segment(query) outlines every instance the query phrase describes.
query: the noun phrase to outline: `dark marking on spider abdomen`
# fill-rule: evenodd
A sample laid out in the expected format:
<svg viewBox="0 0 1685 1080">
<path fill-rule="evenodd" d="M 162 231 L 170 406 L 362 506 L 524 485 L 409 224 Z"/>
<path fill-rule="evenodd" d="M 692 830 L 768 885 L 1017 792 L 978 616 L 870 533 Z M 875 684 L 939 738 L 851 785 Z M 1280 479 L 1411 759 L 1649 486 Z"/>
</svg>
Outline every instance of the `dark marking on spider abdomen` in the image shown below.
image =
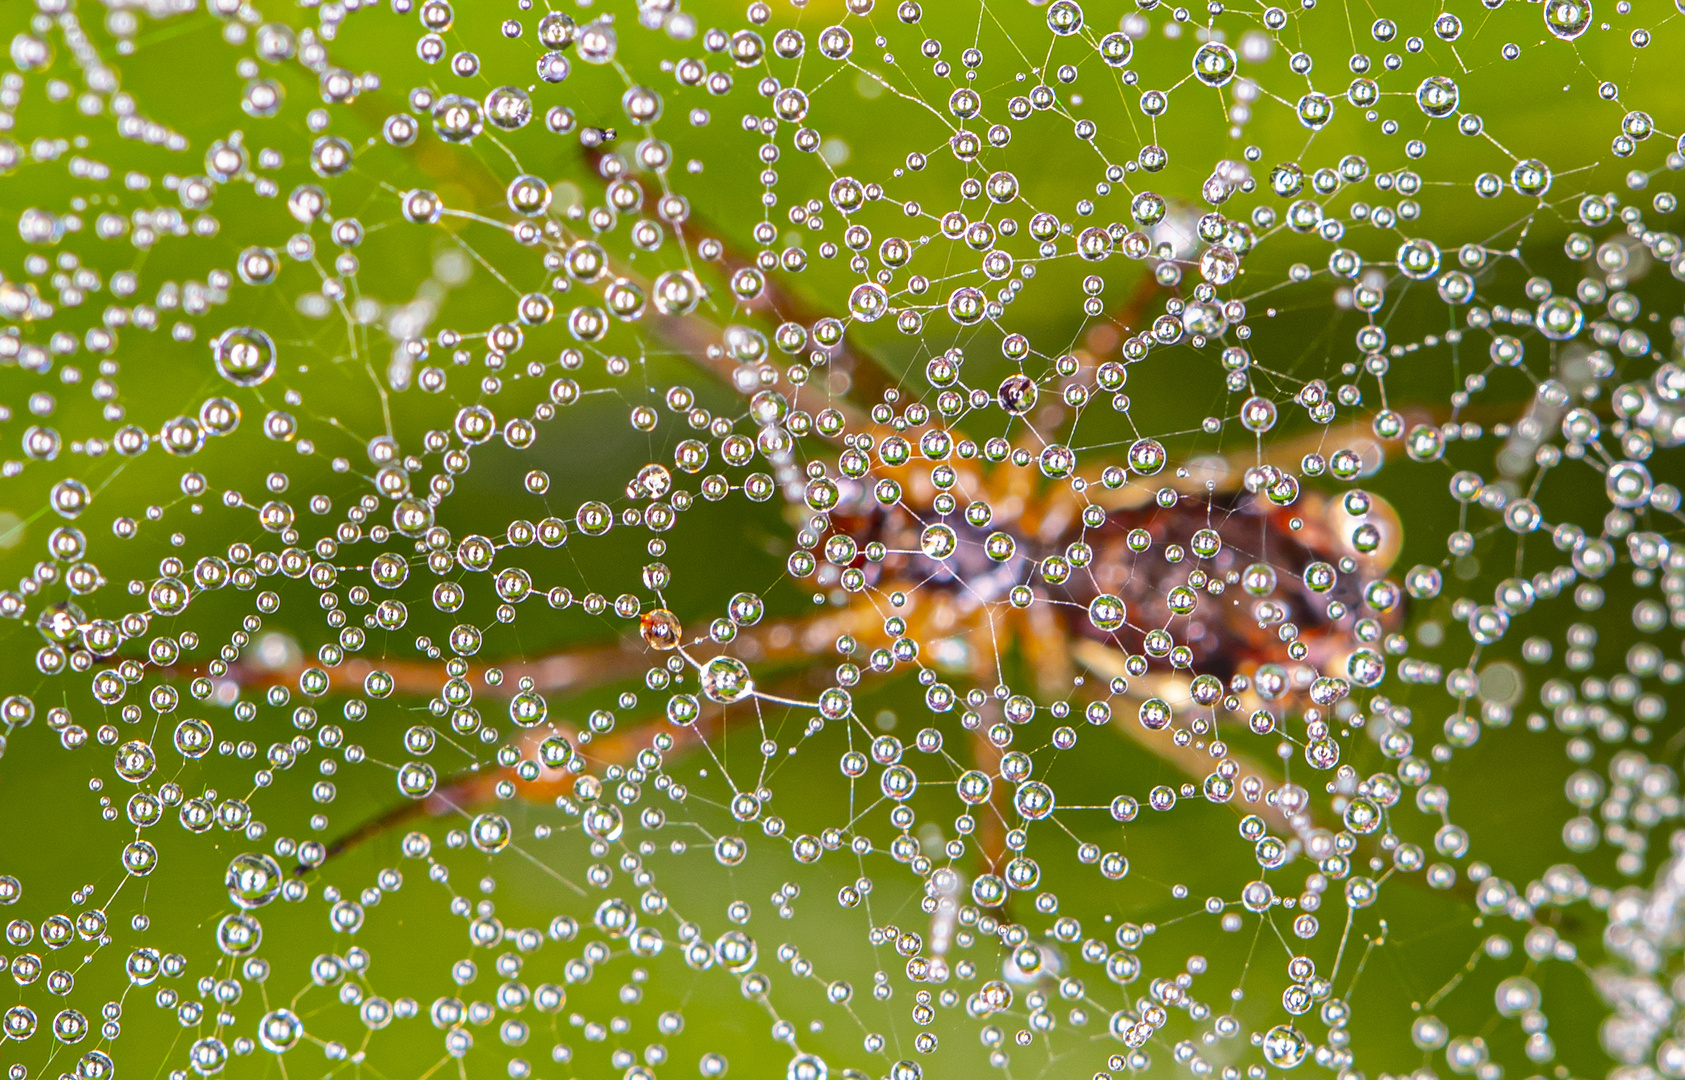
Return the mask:
<svg viewBox="0 0 1685 1080">
<path fill-rule="evenodd" d="M 1362 595 L 1357 575 L 1337 573 L 1343 550 L 1330 530 L 1305 524 L 1295 531 L 1290 523 L 1305 516 L 1304 507 L 1280 508 L 1259 496 L 1243 492 L 1182 499 L 1173 507 L 1148 506 L 1111 512 L 1102 526 L 1087 530 L 1084 540 L 1093 548 L 1092 563 L 1081 573 L 1074 572 L 1059 591 L 1082 610 L 1071 609 L 1072 630 L 1083 636 L 1116 642 L 1127 652 L 1143 653 L 1148 631 L 1166 629 L 1175 643 L 1193 651 L 1193 671 L 1225 678 L 1265 663 L 1287 661 L 1289 643 L 1280 636 L 1281 625 L 1293 623 L 1301 639 L 1312 642 L 1352 626 Z M 1088 603 L 1102 593 L 1118 596 L 1127 605 L 1127 626 L 1109 635 L 1095 627 L 1087 615 Z M 1315 591 L 1304 581 L 1307 568 L 1318 562 L 1337 567 L 1335 583 L 1324 592 Z M 1247 569 L 1262 564 L 1274 571 L 1274 587 L 1262 597 L 1246 590 Z M 1179 585 L 1191 589 L 1197 602 L 1191 613 L 1179 614 L 1171 608 L 1172 593 Z M 1194 552 L 1195 535 L 1214 531 L 1222 545 L 1215 555 L 1203 557 Z M 1150 537 L 1150 548 L 1137 552 L 1128 539 L 1138 529 Z M 1329 602 L 1342 603 L 1347 610 L 1338 620 L 1328 617 Z M 1197 571 L 1206 575 L 1206 585 L 1192 585 Z M 1170 560 L 1179 548 L 1180 560 Z"/>
</svg>

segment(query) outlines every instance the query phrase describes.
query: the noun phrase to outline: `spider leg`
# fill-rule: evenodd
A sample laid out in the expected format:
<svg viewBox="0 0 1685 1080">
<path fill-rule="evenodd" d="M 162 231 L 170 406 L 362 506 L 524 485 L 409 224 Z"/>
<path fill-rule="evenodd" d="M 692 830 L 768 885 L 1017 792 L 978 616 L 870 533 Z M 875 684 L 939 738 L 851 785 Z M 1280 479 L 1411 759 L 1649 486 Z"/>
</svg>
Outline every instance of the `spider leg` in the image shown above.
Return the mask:
<svg viewBox="0 0 1685 1080">
<path fill-rule="evenodd" d="M 997 872 L 1007 858 L 1006 837 L 1011 806 L 1006 784 L 996 782 L 990 789 L 988 812 L 976 815 L 977 821 L 976 841 L 978 874 Z M 1002 752 L 981 729 L 972 734 L 971 745 L 973 767 L 992 777 L 999 777 Z"/>
<path fill-rule="evenodd" d="M 478 783 L 464 780 L 420 801 L 396 804 L 388 810 L 366 820 L 328 845 L 324 859 L 314 867 L 300 862 L 293 867 L 293 876 L 300 877 L 373 839 L 418 818 L 426 816 L 438 816 L 465 805 L 471 805 L 490 793 L 489 784 L 484 792 L 478 790 Z"/>
<path fill-rule="evenodd" d="M 691 724 L 680 726 L 661 718 L 651 719 L 594 738 L 568 724 L 547 724 L 522 730 L 516 740 L 523 758 L 539 765 L 539 775 L 530 781 L 519 776 L 514 769 L 467 770 L 422 799 L 398 803 L 363 822 L 329 844 L 323 864 L 417 819 L 469 813 L 476 808 L 496 803 L 498 785 L 506 781 L 513 785 L 516 797 L 530 804 L 544 804 L 573 792 L 574 773 L 544 764 L 539 745 L 556 735 L 568 741 L 582 757 L 600 766 L 624 765 L 632 761 L 639 751 L 651 747 L 656 733 L 665 730 L 673 741 L 669 753 L 702 744 L 727 727 L 727 706 L 709 702 Z M 294 867 L 294 876 L 301 876 L 313 868 L 300 864 Z M 797 686 L 779 688 L 794 693 Z"/>
<path fill-rule="evenodd" d="M 1164 700 L 1175 709 L 1192 708 L 1185 681 L 1166 675 L 1150 675 L 1144 678 L 1130 677 L 1124 668 L 1122 652 L 1096 641 L 1084 639 L 1077 642 L 1071 653 L 1078 664 L 1104 679 L 1125 678 L 1130 682 L 1129 700 L 1139 703 L 1154 697 Z M 1111 726 L 1128 739 L 1196 781 L 1203 781 L 1215 768 L 1217 761 L 1209 752 L 1193 744 L 1178 745 L 1168 731 L 1157 732 L 1146 729 L 1127 715 L 1114 716 Z M 1236 783 L 1247 777 L 1256 777 L 1268 788 L 1276 788 L 1280 783 L 1275 771 L 1230 747 L 1226 756 L 1241 768 Z M 1260 803 L 1254 811 L 1280 830 L 1292 836 L 1296 831 L 1280 808 L 1271 803 Z"/>
<path fill-rule="evenodd" d="M 869 401 L 880 398 L 884 390 L 895 383 L 885 365 L 874 355 L 861 349 L 845 335 L 844 339 L 832 349 L 829 364 L 840 364 L 850 375 L 849 394 L 857 401 Z M 762 296 L 753 306 L 766 308 L 781 319 L 812 326 L 828 314 L 825 310 L 807 301 L 770 275 L 765 278 Z M 726 238 L 693 210 L 692 218 L 703 231 L 707 231 L 722 245 L 722 264 L 731 272 L 754 266 L 754 260 Z M 833 397 L 833 406 L 845 411 L 851 427 L 858 429 L 868 422 L 863 412 L 849 402 Z"/>
<path fill-rule="evenodd" d="M 1061 698 L 1069 694 L 1072 688 L 1075 674 L 1069 636 L 1053 603 L 1042 602 L 1033 605 L 1021 616 L 1022 630 L 1021 646 L 1034 675 L 1038 690 L 1046 697 Z"/>
<path fill-rule="evenodd" d="M 518 658 L 471 665 L 465 678 L 476 686 L 476 698 L 508 699 L 521 691 L 521 680 L 530 678 L 537 693 L 579 692 L 639 675 L 659 659 L 660 653 L 643 646 L 635 636 L 617 643 L 555 652 L 534 660 Z M 858 603 L 841 610 L 774 622 L 741 631 L 728 650 L 747 660 L 776 667 L 807 659 L 832 646 L 840 635 L 852 635 L 868 641 L 884 636 L 879 615 L 869 604 Z M 440 667 L 423 661 L 375 661 L 357 657 L 327 671 L 330 692 L 360 692 L 368 675 L 379 670 L 392 677 L 394 693 L 405 696 L 430 696 L 439 693 L 447 679 Z M 299 662 L 272 668 L 253 661 L 234 665 L 226 676 L 238 686 L 255 688 L 294 682 L 306 666 Z M 699 653 L 710 645 L 705 637 L 688 645 L 686 654 Z M 496 686 L 486 682 L 484 675 L 495 668 L 503 676 Z M 195 669 L 177 669 L 184 673 L 197 673 Z"/>
<path fill-rule="evenodd" d="M 1202 454 L 1185 459 L 1177 469 L 1168 469 L 1150 478 L 1138 478 L 1113 491 L 1091 483 L 1084 497 L 1109 511 L 1137 509 L 1149 503 L 1157 490 L 1166 486 L 1185 496 L 1239 490 L 1250 468 L 1267 465 L 1298 473 L 1304 456 L 1348 447 L 1362 454 L 1367 469 L 1377 466 L 1398 447 L 1379 440 L 1365 424 L 1353 423 L 1318 429 L 1289 439 L 1263 442 L 1229 454 Z"/>
<path fill-rule="evenodd" d="M 728 357 L 709 358 L 706 347 L 721 340 L 718 327 L 695 315 L 675 317 L 660 315 L 650 323 L 657 334 L 680 348 L 724 383 L 745 390 L 737 381 L 739 366 Z M 830 314 L 775 277 L 764 274 L 760 296 L 742 305 L 749 310 L 768 312 L 781 321 L 795 322 L 810 327 Z M 891 383 L 888 370 L 880 360 L 846 338 L 828 351 L 833 364 L 840 360 L 850 373 L 851 388 L 856 399 L 875 400 Z M 682 235 L 688 223 L 694 233 L 705 234 L 720 247 L 718 261 L 728 276 L 744 269 L 759 269 L 757 262 L 697 207 L 690 207 L 684 221 L 673 226 Z M 865 415 L 847 401 L 832 394 L 832 406 L 845 412 L 851 427 L 862 428 L 867 422 Z M 603 148 L 582 148 L 583 157 L 595 174 L 607 151 Z M 616 272 L 647 285 L 632 275 L 628 266 L 616 266 Z"/>
</svg>

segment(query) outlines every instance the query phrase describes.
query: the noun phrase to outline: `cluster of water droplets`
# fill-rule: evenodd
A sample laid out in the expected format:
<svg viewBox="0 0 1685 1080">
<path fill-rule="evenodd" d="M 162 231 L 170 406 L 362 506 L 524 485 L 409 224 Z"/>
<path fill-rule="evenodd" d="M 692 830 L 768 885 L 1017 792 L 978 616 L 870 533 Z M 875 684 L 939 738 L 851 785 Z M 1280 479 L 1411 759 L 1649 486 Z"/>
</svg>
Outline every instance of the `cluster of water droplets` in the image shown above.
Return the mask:
<svg viewBox="0 0 1685 1080">
<path fill-rule="evenodd" d="M 19 234 L 0 257 L 0 550 L 4 550 L 0 882 L 6 1076 L 232 1075 L 301 1068 L 397 1075 L 923 1077 L 994 1068 L 1006 1075 L 1272 1077 L 1278 1074 L 1685 1077 L 1685 853 L 1671 697 L 1684 677 L 1685 547 L 1680 547 L 1685 250 L 1676 226 L 1685 125 L 1666 55 L 1682 43 L 1672 8 L 1576 0 L 1423 6 L 1028 3 L 518 3 L 88 4 L 42 0 L 7 13 L 11 66 L 0 78 L 0 184 Z"/>
</svg>

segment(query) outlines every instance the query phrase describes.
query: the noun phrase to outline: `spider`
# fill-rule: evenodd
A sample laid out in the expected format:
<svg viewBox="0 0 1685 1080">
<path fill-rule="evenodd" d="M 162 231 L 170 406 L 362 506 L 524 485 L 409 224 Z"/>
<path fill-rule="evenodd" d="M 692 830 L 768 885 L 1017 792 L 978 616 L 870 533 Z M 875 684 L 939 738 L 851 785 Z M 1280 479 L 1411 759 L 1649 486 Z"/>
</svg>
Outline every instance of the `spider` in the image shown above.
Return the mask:
<svg viewBox="0 0 1685 1080">
<path fill-rule="evenodd" d="M 751 711 L 739 704 L 804 706 L 831 720 L 850 718 L 848 689 L 865 675 L 916 666 L 932 711 L 960 710 L 975 769 L 996 778 L 1015 730 L 1039 711 L 1030 695 L 1009 693 L 1001 659 L 1017 648 L 1055 718 L 1069 716 L 1073 691 L 1088 722 L 1110 726 L 1198 783 L 1212 801 L 1243 800 L 1284 831 L 1291 816 L 1263 796 L 1274 772 L 1230 747 L 1218 728 L 1238 721 L 1257 735 L 1274 733 L 1290 711 L 1304 710 L 1306 755 L 1317 768 L 1331 766 L 1326 714 L 1351 687 L 1380 677 L 1379 639 L 1402 619 L 1400 589 L 1384 578 L 1402 544 L 1401 522 L 1385 500 L 1356 490 L 1340 500 L 1299 486 L 1286 465 L 1331 444 L 1340 447 L 1328 466 L 1344 480 L 1376 466 L 1381 444 L 1352 427 L 1227 458 L 1204 457 L 1171 469 L 1164 446 L 1141 438 L 1121 463 L 1079 479 L 1070 449 L 995 438 L 980 445 L 942 424 L 867 418 L 840 400 L 807 422 L 843 444 L 835 461 L 810 461 L 802 496 L 787 506 L 799 542 L 788 569 L 841 601 L 835 609 L 805 618 L 760 623 L 757 599 L 691 637 L 665 605 L 641 613 L 639 635 L 622 643 L 494 664 L 348 660 L 327 673 L 330 688 L 354 690 L 376 671 L 391 693 L 433 697 L 467 728 L 478 720 L 469 698 L 505 698 L 522 732 L 498 770 L 474 771 L 436 785 L 430 768 L 399 770 L 404 802 L 352 830 L 329 848 L 330 857 L 425 812 L 466 812 L 497 795 L 544 802 L 569 794 L 579 768 L 629 764 L 660 734 L 666 747 L 709 747 L 710 738 Z M 624 680 L 643 672 L 652 688 L 694 671 L 703 694 L 678 694 L 666 717 L 615 732 L 549 721 L 542 696 Z M 746 395 L 763 425 L 801 421 L 741 377 L 745 369 L 718 347 L 724 331 L 698 314 L 652 314 L 653 332 Z M 843 655 L 836 686 L 815 701 L 801 700 L 815 658 L 834 648 Z M 998 862 L 1011 809 L 997 783 L 983 846 L 986 862 Z M 1014 418 L 1028 413 L 1038 392 L 1034 381 L 1016 374 L 992 396 Z M 651 464 L 627 487 L 629 500 L 658 499 L 673 486 L 673 470 Z M 1103 389 L 1121 369 L 1083 355 L 1075 375 Z M 237 682 L 260 684 L 298 675 L 245 664 L 231 673 Z M 1123 312 L 1134 322 L 1157 287 L 1150 276 Z M 800 316 L 800 303 L 773 287 L 763 305 Z M 1346 663 L 1348 678 L 1317 677 Z M 681 446 L 676 467 L 696 472 Z M 962 695 L 945 678 L 971 683 Z"/>
<path fill-rule="evenodd" d="M 841 605 L 810 617 L 760 622 L 750 598 L 701 634 L 690 634 L 665 606 L 641 612 L 638 637 L 616 644 L 488 665 L 381 662 L 378 667 L 397 694 L 436 696 L 460 714 L 469 695 L 506 699 L 518 724 L 547 693 L 576 692 L 643 674 L 653 687 L 682 672 L 695 674 L 702 694 L 680 694 L 663 718 L 611 732 L 546 721 L 524 729 L 503 768 L 404 786 L 407 799 L 332 844 L 329 858 L 422 813 L 469 813 L 501 794 L 544 803 L 573 793 L 577 770 L 631 764 L 660 732 L 665 750 L 709 747 L 727 725 L 753 721 L 763 705 L 801 705 L 817 711 L 809 735 L 829 720 L 857 724 L 869 740 L 880 737 L 850 715 L 846 690 L 866 675 L 916 667 L 933 711 L 960 710 L 973 768 L 997 781 L 1016 732 L 1040 710 L 1031 696 L 1008 693 L 1001 658 L 1017 647 L 1055 718 L 1069 715 L 1073 691 L 1088 723 L 1110 726 L 1190 778 L 1214 802 L 1239 798 L 1280 829 L 1291 832 L 1290 815 L 1263 797 L 1278 773 L 1229 746 L 1220 728 L 1237 726 L 1265 736 L 1307 703 L 1306 756 L 1328 752 L 1324 714 L 1350 685 L 1315 675 L 1347 661 L 1351 682 L 1374 682 L 1378 639 L 1401 619 L 1399 590 L 1383 577 L 1399 551 L 1402 528 L 1389 503 L 1360 491 L 1339 499 L 1294 486 L 1278 465 L 1310 449 L 1303 440 L 1233 459 L 1198 458 L 1157 481 L 1167 455 L 1145 439 L 1131 450 L 1135 480 L 1113 467 L 1083 488 L 1045 478 L 1046 466 L 998 440 L 979 448 L 931 426 L 898 432 L 889 427 L 852 436 L 835 463 L 812 463 L 802 503 L 789 508 L 800 532 L 790 571 L 843 598 Z M 1012 812 L 1005 784 L 995 783 L 981 840 L 986 864 L 1000 862 Z M 803 701 L 817 656 L 842 652 L 837 688 Z M 377 666 L 364 660 L 334 669 L 335 685 L 357 685 Z M 1362 452 L 1343 449 L 1333 467 L 1351 477 L 1362 467 Z M 1359 443 L 1373 456 L 1377 445 L 1343 429 L 1314 440 Z M 954 444 L 941 461 L 915 455 L 945 438 Z M 963 695 L 944 679 L 971 683 Z"/>
</svg>

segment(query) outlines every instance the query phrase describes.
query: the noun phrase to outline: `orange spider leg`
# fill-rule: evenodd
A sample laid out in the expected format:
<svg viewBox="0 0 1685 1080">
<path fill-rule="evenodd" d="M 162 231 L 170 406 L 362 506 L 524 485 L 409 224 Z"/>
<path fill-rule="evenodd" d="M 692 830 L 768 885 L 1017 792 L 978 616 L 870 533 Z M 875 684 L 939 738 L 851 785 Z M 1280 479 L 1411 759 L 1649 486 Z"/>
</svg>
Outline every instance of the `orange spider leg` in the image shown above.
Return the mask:
<svg viewBox="0 0 1685 1080">
<path fill-rule="evenodd" d="M 1145 677 L 1129 678 L 1125 670 L 1121 652 L 1092 640 L 1079 640 L 1072 649 L 1073 658 L 1080 666 L 1104 679 L 1127 677 L 1131 686 L 1123 701 L 1139 704 L 1153 697 L 1163 700 L 1178 711 L 1194 707 L 1186 680 L 1166 674 L 1150 674 Z M 1116 710 L 1109 726 L 1130 741 L 1197 781 L 1202 781 L 1216 769 L 1219 761 L 1203 743 L 1178 744 L 1170 730 L 1155 732 L 1145 728 L 1124 710 Z M 1246 779 L 1256 777 L 1268 790 L 1278 787 L 1281 781 L 1276 770 L 1229 746 L 1223 756 L 1240 769 L 1234 779 L 1237 790 Z M 1291 834 L 1293 830 L 1286 814 L 1272 803 L 1262 802 L 1251 808 L 1278 830 Z"/>
<path fill-rule="evenodd" d="M 442 787 L 422 799 L 400 803 L 360 824 L 328 845 L 325 862 L 414 819 L 460 813 L 496 802 L 498 785 L 508 781 L 522 800 L 532 804 L 544 804 L 574 792 L 574 773 L 547 765 L 541 752 L 542 743 L 556 736 L 564 739 L 584 757 L 602 765 L 625 765 L 635 759 L 638 752 L 651 746 L 655 731 L 666 731 L 672 740 L 671 752 L 701 744 L 724 724 L 727 706 L 709 703 L 691 724 L 681 726 L 657 719 L 588 739 L 572 724 L 555 723 L 522 730 L 516 740 L 523 758 L 538 765 L 540 775 L 528 781 L 513 769 L 471 770 L 452 779 Z M 294 868 L 295 875 L 302 875 L 311 868 L 301 864 Z"/>
</svg>

